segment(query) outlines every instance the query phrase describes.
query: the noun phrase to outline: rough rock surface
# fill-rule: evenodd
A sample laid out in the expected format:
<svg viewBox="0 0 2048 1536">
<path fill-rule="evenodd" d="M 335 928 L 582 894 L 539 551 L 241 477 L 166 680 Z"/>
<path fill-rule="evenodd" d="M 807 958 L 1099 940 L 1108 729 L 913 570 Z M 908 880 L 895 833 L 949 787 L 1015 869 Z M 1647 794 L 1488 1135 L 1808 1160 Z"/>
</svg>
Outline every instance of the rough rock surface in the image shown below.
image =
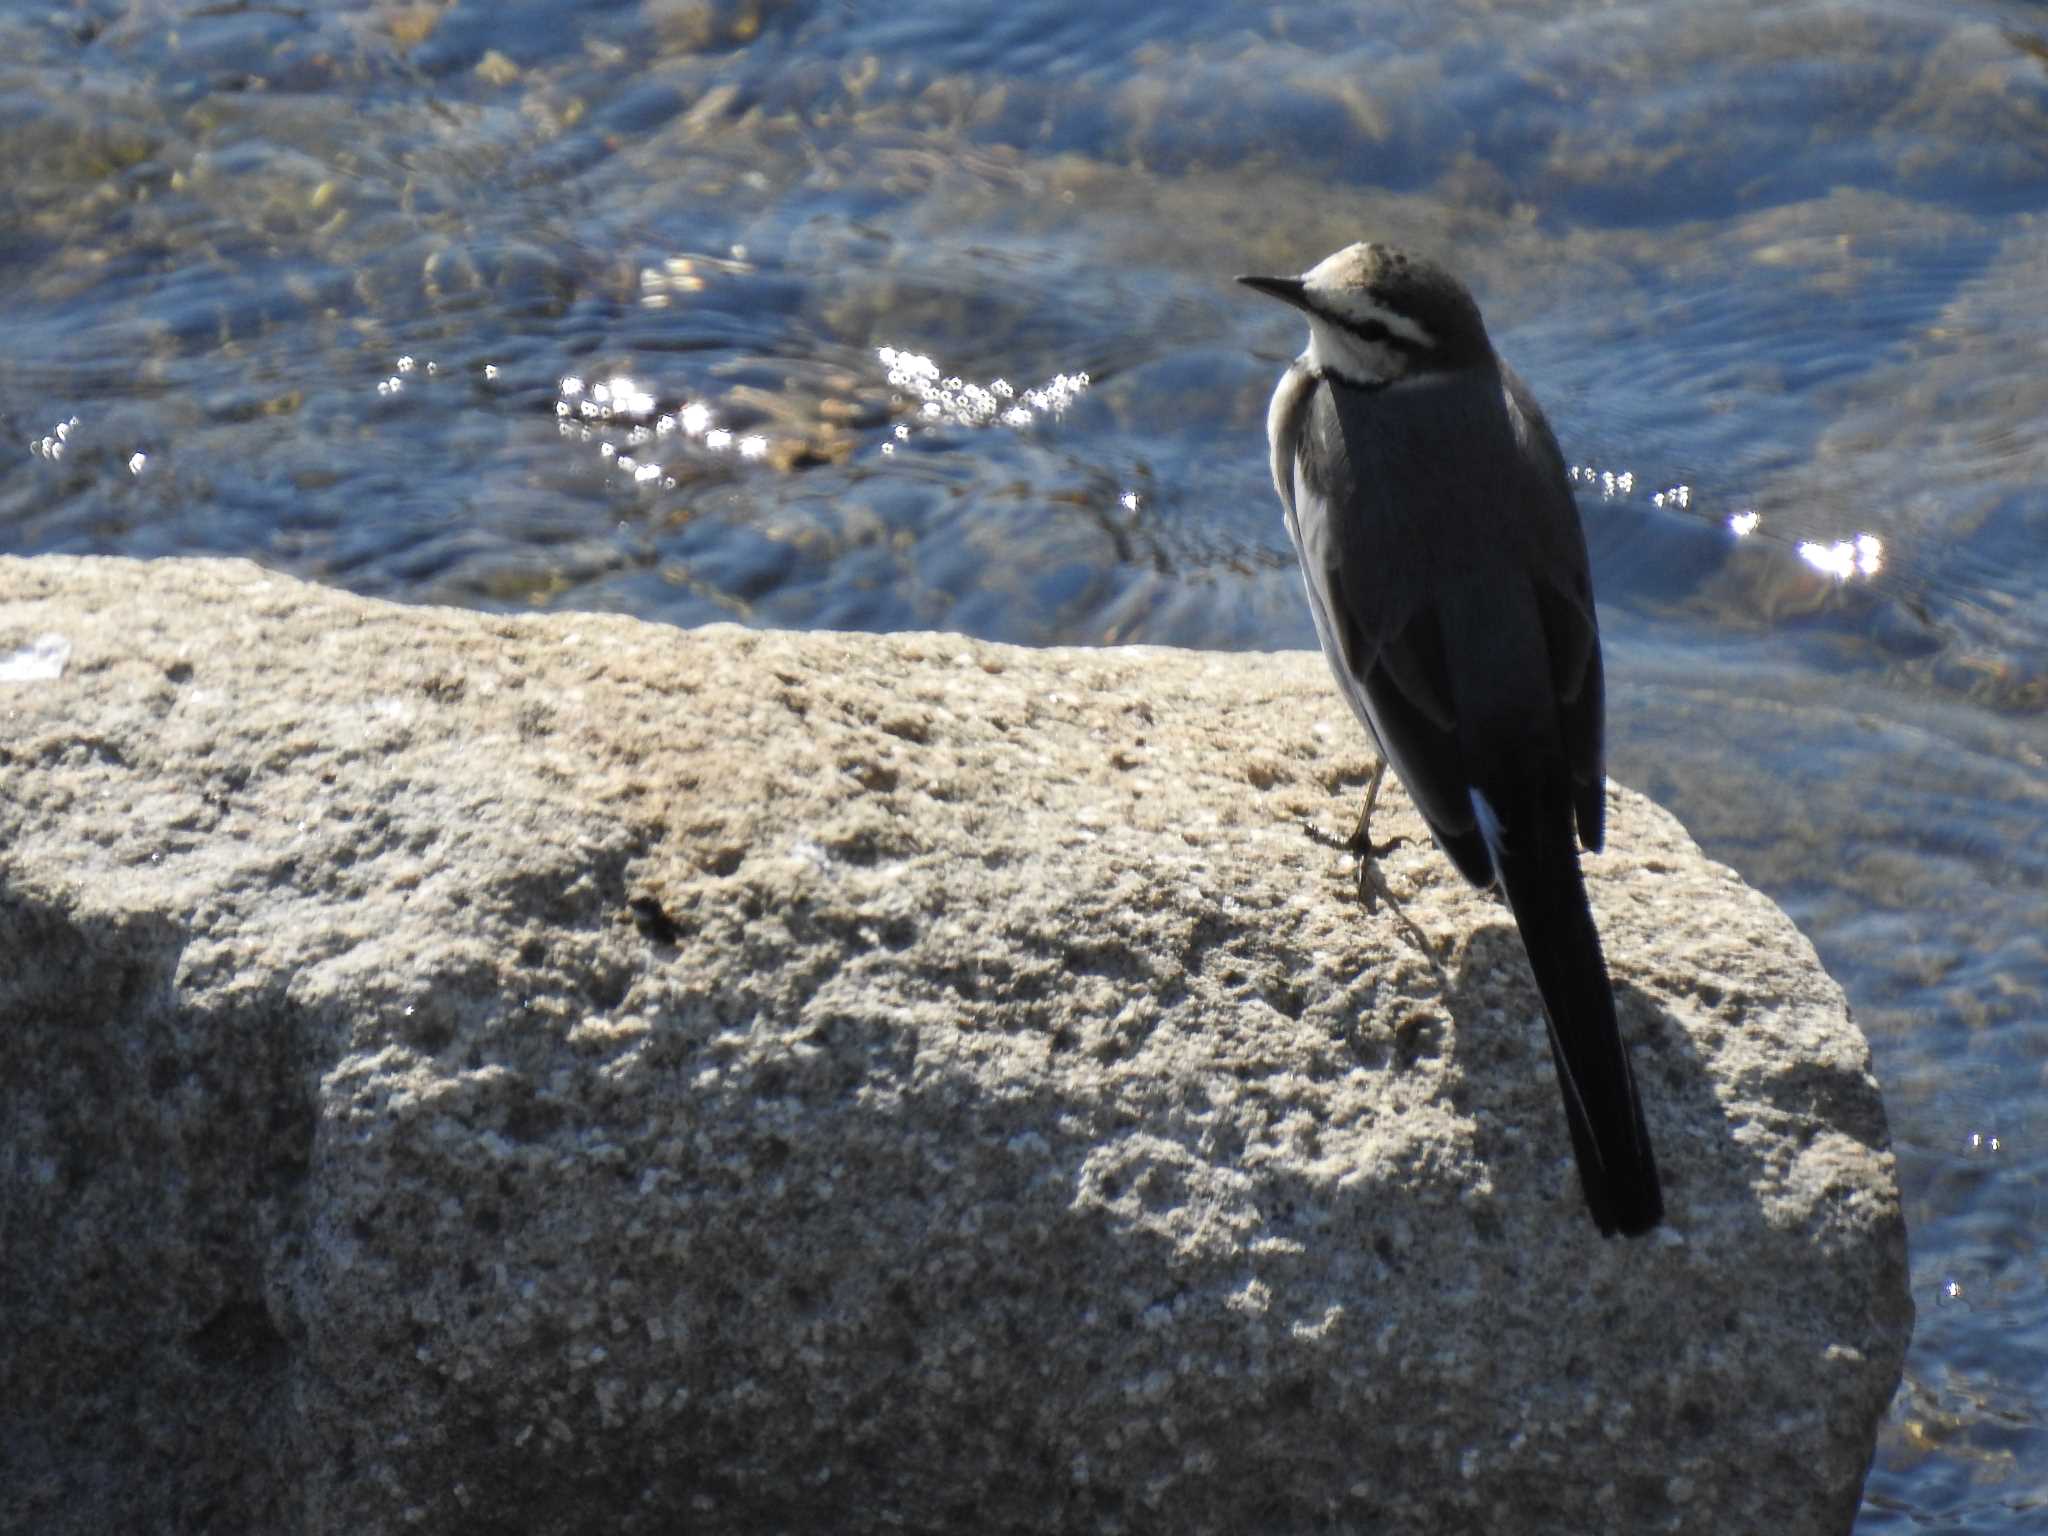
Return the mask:
<svg viewBox="0 0 2048 1536">
<path fill-rule="evenodd" d="M 1429 950 L 1352 899 L 1348 863 L 1302 827 L 1347 828 L 1370 757 L 1313 656 L 1013 650 L 946 636 L 680 632 L 613 617 L 510 618 L 386 606 L 226 563 L 0 559 L 0 663 L 51 634 L 70 646 L 60 676 L 0 682 L 0 1529 L 29 1531 L 1754 1531 L 1845 1532 L 1911 1327 L 1901 1217 L 1880 1096 L 1842 996 L 1791 924 L 1637 795 L 1611 790 L 1610 852 L 1587 865 L 1669 1195 L 1670 1227 L 1647 1241 L 1601 1241 L 1582 1211 L 1535 995 L 1505 910 L 1459 884 L 1394 790 L 1376 829 L 1415 837 L 1386 866 Z"/>
</svg>

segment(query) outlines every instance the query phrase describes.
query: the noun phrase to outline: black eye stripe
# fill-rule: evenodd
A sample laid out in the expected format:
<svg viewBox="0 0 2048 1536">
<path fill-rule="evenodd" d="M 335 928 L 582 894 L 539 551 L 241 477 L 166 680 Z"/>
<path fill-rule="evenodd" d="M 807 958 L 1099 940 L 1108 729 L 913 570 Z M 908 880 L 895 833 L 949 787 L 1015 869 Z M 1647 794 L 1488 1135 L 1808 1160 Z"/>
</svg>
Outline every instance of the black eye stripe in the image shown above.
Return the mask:
<svg viewBox="0 0 2048 1536">
<path fill-rule="evenodd" d="M 1423 344 L 1393 332 L 1382 322 L 1376 319 L 1346 320 L 1341 322 L 1346 329 L 1362 339 L 1372 343 L 1391 347 L 1398 351 L 1411 356 L 1423 350 Z"/>
</svg>

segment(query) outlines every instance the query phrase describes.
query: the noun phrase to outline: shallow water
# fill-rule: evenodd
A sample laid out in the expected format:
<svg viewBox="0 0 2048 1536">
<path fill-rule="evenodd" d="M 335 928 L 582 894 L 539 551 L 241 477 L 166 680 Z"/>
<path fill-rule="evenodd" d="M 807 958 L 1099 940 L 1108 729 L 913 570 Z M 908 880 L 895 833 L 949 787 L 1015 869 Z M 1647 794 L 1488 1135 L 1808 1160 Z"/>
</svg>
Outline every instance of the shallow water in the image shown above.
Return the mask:
<svg viewBox="0 0 2048 1536">
<path fill-rule="evenodd" d="M 1785 904 L 1849 992 L 1884 1079 L 1911 1225 L 1918 1332 L 1857 1531 L 2008 1531 L 2048 1518 L 2048 1150 L 2048 839 L 2048 599 L 2048 8 L 2028 3 L 1202 4 L 1111 14 L 1067 0 L 920 7 L 709 0 L 311 7 L 0 0 L 0 442 L 0 550 L 239 554 L 370 594 L 490 608 L 612 608 L 670 622 L 961 630 L 1024 643 L 1313 644 L 1264 468 L 1263 404 L 1299 327 L 1227 281 L 1235 271 L 1290 271 L 1361 235 L 1436 249 L 1472 280 L 1498 344 L 1544 399 L 1580 480 L 1610 656 L 1612 771 L 1676 810 L 1710 850 Z"/>
</svg>

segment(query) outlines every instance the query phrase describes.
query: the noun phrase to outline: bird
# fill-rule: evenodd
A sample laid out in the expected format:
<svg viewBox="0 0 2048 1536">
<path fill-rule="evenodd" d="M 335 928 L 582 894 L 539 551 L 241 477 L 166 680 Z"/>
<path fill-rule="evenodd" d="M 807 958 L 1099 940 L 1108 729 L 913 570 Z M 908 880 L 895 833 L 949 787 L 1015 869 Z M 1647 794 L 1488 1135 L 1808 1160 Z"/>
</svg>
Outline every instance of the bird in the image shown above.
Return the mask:
<svg viewBox="0 0 2048 1536">
<path fill-rule="evenodd" d="M 1513 915 L 1538 988 L 1585 1203 L 1602 1237 L 1646 1234 L 1663 1219 L 1663 1192 L 1578 856 L 1604 845 L 1604 677 L 1589 561 L 1564 458 L 1532 392 L 1497 355 L 1471 292 L 1440 262 L 1368 241 L 1342 248 L 1296 277 L 1243 276 L 1237 281 L 1306 315 L 1309 344 L 1281 376 L 1267 415 L 1271 468 L 1318 638 L 1339 689 L 1380 753 L 1358 832 L 1361 874 L 1378 853 L 1368 827 L 1380 780 L 1390 763 L 1445 856 L 1473 886 L 1497 886 Z"/>
</svg>

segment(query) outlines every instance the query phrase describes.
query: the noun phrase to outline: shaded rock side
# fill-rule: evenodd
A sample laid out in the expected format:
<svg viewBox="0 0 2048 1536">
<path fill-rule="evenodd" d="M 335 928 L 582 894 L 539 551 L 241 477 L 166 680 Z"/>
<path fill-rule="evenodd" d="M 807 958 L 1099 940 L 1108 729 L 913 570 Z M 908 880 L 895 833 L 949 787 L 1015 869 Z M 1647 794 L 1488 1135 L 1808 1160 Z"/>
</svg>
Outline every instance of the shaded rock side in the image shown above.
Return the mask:
<svg viewBox="0 0 2048 1536">
<path fill-rule="evenodd" d="M 0 1528 L 67 1531 L 753 1532 L 1846 1531 L 1911 1327 L 1899 1195 L 1865 1040 L 1793 925 L 1638 795 L 1610 790 L 1610 851 L 1586 864 L 1668 1192 L 1670 1227 L 1644 1242 L 1601 1241 L 1582 1209 L 1536 996 L 1505 909 L 1459 883 L 1394 790 L 1375 830 L 1410 838 L 1385 864 L 1414 933 L 1357 905 L 1348 862 L 1303 829 L 1348 830 L 1370 755 L 1314 656 L 1012 649 L 946 636 L 682 632 L 607 616 L 504 617 L 383 605 L 227 563 L 0 559 L 0 659 L 53 634 L 70 646 L 61 676 L 0 685 Z"/>
</svg>

